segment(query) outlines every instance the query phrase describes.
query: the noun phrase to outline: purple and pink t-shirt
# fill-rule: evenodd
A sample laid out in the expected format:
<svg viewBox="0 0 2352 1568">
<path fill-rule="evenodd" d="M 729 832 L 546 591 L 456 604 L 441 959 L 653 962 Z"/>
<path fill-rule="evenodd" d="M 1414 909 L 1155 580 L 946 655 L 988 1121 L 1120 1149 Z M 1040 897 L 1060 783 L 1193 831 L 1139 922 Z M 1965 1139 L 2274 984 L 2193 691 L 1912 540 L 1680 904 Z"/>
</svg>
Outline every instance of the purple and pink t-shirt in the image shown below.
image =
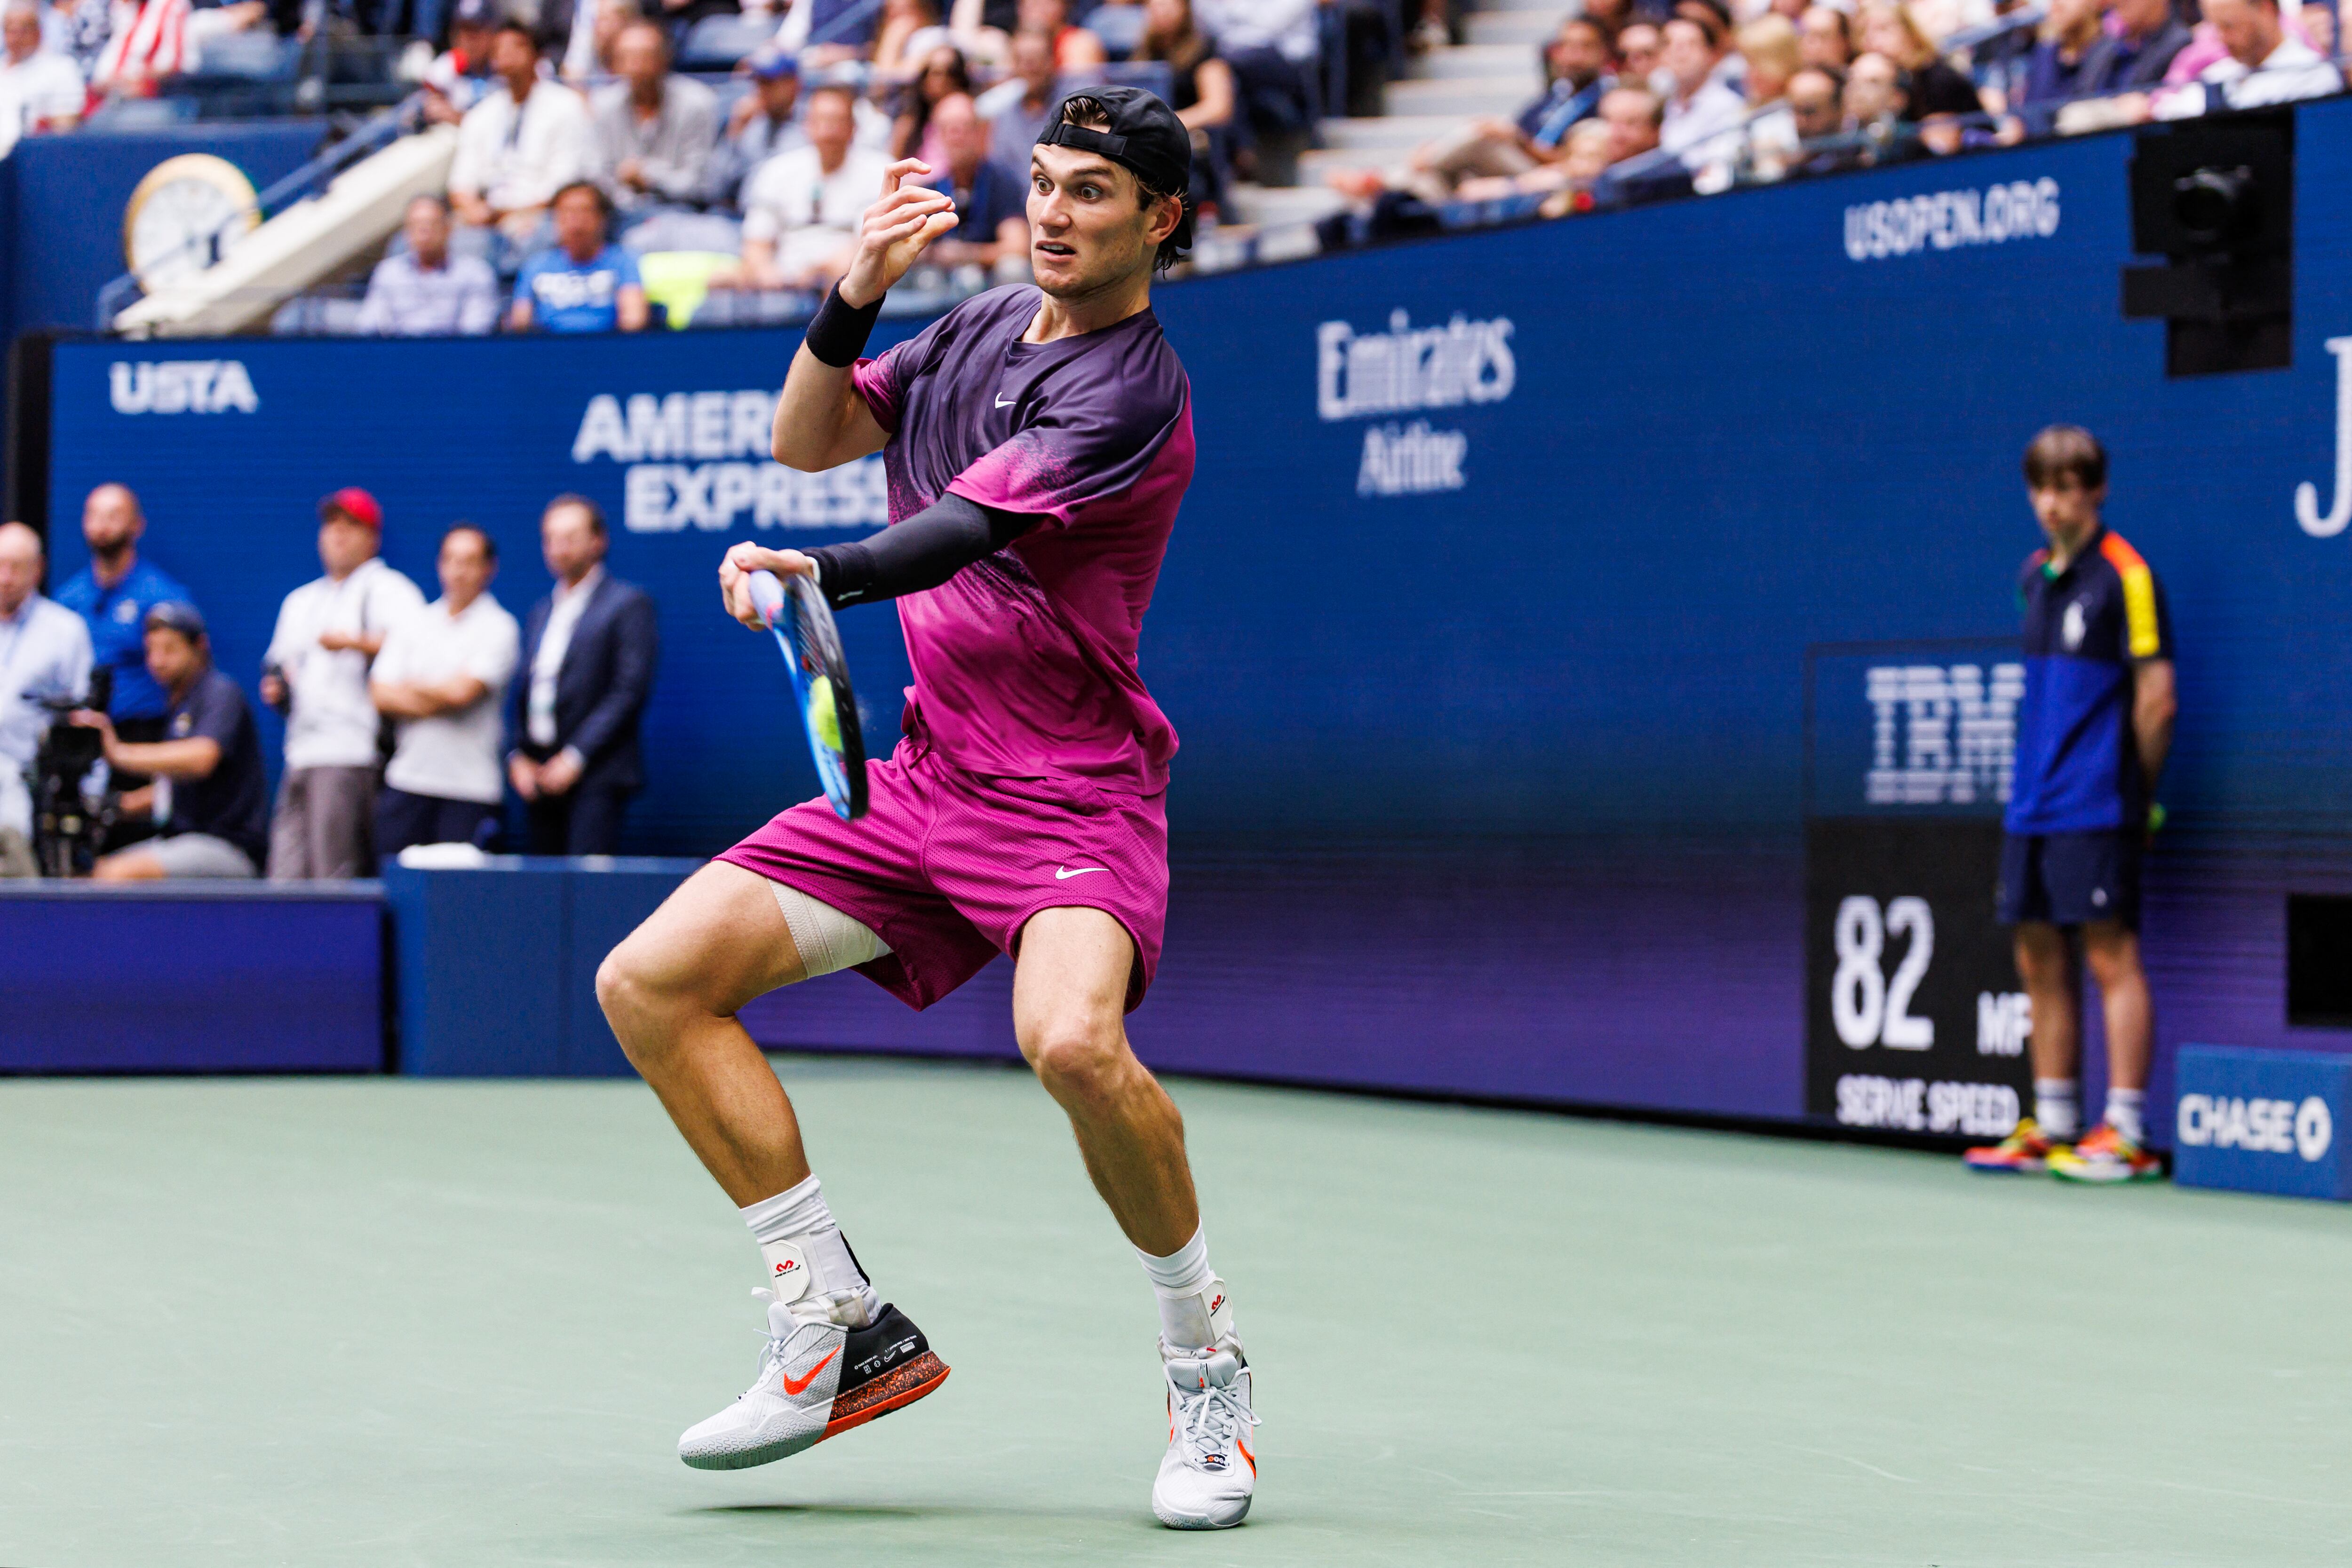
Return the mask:
<svg viewBox="0 0 2352 1568">
<path fill-rule="evenodd" d="M 1024 537 L 931 590 L 899 599 L 899 615 L 914 675 L 904 727 L 955 765 L 975 774 L 1012 777 L 1073 776 L 1148 795 L 1164 789 L 1177 738 L 1137 672 L 1139 635 L 1195 456 L 1187 375 L 1149 309 L 1097 331 L 1036 345 L 1021 341 L 1044 297 L 1034 286 L 996 289 L 966 301 L 916 337 L 856 366 L 854 383 L 890 437 L 884 452 L 894 525 L 948 494 L 1043 519 Z"/>
</svg>

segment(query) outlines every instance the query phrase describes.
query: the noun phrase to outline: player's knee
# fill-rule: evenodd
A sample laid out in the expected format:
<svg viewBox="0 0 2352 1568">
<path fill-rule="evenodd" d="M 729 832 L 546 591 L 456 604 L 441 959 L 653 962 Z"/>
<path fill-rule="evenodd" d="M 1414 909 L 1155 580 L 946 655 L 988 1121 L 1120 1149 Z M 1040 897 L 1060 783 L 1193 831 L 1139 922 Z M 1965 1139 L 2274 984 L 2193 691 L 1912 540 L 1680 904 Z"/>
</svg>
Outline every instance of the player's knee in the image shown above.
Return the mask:
<svg viewBox="0 0 2352 1568">
<path fill-rule="evenodd" d="M 643 1026 L 656 1020 L 662 1009 L 662 997 L 632 942 L 625 941 L 605 956 L 595 976 L 595 994 L 605 1017 L 632 1061 L 642 1065 L 640 1051 L 657 1049 L 664 1037 L 657 1030 L 650 1032 Z"/>
<path fill-rule="evenodd" d="M 1095 1098 L 1106 1092 L 1117 1082 L 1129 1055 L 1116 1023 L 1108 1028 L 1082 1017 L 1048 1021 L 1030 1030 L 1021 1045 L 1043 1084 L 1059 1100 Z"/>
</svg>

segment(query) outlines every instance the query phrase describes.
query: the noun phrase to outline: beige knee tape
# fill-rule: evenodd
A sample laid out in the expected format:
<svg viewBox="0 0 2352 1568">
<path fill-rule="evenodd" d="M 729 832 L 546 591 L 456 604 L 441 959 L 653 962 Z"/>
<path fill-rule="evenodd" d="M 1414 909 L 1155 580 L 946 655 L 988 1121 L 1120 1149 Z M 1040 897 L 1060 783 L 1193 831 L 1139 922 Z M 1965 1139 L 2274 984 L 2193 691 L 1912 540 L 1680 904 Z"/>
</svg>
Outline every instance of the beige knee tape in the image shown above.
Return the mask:
<svg viewBox="0 0 2352 1568">
<path fill-rule="evenodd" d="M 814 977 L 863 964 L 891 952 L 876 932 L 853 917 L 783 883 L 772 881 L 772 889 L 803 962 L 805 977 Z"/>
</svg>

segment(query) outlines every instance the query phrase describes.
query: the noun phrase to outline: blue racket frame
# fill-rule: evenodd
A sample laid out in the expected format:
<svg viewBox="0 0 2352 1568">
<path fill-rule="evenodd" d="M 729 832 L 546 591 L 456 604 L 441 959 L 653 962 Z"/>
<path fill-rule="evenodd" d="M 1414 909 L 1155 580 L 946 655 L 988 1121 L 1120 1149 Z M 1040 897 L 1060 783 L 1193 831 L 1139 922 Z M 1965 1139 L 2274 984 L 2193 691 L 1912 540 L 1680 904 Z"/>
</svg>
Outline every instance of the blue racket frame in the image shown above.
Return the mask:
<svg viewBox="0 0 2352 1568">
<path fill-rule="evenodd" d="M 837 816 L 846 821 L 858 820 L 867 810 L 866 758 L 856 706 L 833 614 L 815 585 L 807 577 L 794 576 L 787 587 L 772 571 L 750 573 L 749 589 L 754 605 L 775 637 L 791 676 L 803 731 L 825 797 Z M 813 678 L 822 675 L 829 682 L 842 747 L 838 752 L 823 739 L 810 716 Z"/>
</svg>

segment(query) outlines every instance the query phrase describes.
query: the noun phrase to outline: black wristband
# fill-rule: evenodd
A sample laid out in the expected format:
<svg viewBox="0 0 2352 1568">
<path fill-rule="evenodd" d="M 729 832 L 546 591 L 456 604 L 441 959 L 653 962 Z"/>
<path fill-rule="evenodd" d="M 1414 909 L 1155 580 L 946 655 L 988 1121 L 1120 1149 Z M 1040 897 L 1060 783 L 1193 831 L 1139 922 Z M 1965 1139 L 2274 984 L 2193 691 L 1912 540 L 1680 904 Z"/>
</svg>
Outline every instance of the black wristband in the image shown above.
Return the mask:
<svg viewBox="0 0 2352 1568">
<path fill-rule="evenodd" d="M 819 590 L 829 606 L 837 610 L 865 598 L 877 575 L 871 551 L 861 540 L 847 543 L 803 549 L 819 566 L 817 580 Z"/>
<path fill-rule="evenodd" d="M 804 329 L 804 344 L 814 358 L 830 367 L 845 369 L 853 365 L 863 352 L 879 314 L 880 297 L 864 308 L 850 308 L 840 297 L 837 284 L 828 294 Z"/>
</svg>

